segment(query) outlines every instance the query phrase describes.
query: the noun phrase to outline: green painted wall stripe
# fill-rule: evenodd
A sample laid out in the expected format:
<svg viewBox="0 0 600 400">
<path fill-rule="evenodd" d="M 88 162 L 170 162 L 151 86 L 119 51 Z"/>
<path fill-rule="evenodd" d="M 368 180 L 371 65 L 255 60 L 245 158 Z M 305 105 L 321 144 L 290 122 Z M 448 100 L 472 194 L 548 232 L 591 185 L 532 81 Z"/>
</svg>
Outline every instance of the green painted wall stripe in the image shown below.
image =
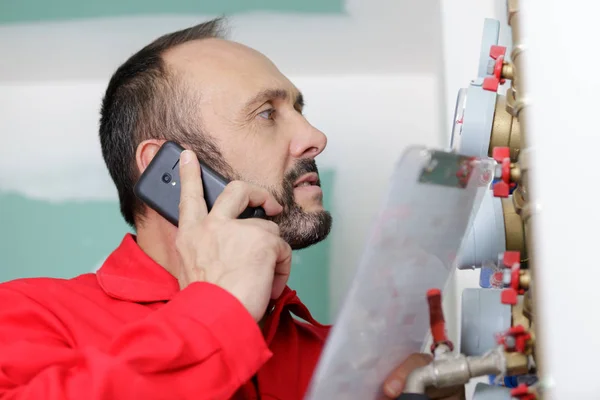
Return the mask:
<svg viewBox="0 0 600 400">
<path fill-rule="evenodd" d="M 110 17 L 146 15 L 181 14 L 229 15 L 253 11 L 269 11 L 303 13 L 344 13 L 344 0 L 198 0 L 102 0 L 0 0 L 0 23 L 16 23 L 38 21 L 46 21 L 69 20 L 85 18 Z"/>
</svg>

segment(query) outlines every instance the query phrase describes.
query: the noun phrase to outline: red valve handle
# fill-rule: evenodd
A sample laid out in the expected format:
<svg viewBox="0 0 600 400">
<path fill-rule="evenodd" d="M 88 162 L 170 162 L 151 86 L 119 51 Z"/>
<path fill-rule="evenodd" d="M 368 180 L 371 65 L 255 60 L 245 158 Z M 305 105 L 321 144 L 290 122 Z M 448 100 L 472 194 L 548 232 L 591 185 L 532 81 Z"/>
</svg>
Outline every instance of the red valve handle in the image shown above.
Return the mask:
<svg viewBox="0 0 600 400">
<path fill-rule="evenodd" d="M 494 71 L 493 73 L 494 77 L 498 80 L 499 84 L 504 84 L 506 80 L 502 78 L 502 69 L 504 65 L 504 56 L 499 56 L 496 61 L 494 67 Z"/>
<path fill-rule="evenodd" d="M 502 163 L 506 158 L 510 159 L 510 148 L 508 147 L 494 147 L 492 156 L 495 161 L 499 163 Z"/>
<path fill-rule="evenodd" d="M 498 344 L 503 345 L 507 351 L 513 351 L 521 353 L 525 353 L 527 347 L 527 343 L 531 338 L 531 334 L 525 330 L 525 329 L 522 325 L 518 325 L 508 329 L 505 333 L 497 336 L 497 340 Z M 510 337 L 513 340 L 509 340 Z"/>
<path fill-rule="evenodd" d="M 441 298 L 441 291 L 438 289 L 430 289 L 427 293 L 430 315 L 430 326 L 434 342 L 437 343 L 443 342 L 448 340 L 447 335 L 446 337 L 445 321 L 443 313 Z"/>
<path fill-rule="evenodd" d="M 519 384 L 516 388 L 512 389 L 510 393 L 511 396 L 520 400 L 536 400 L 537 398 L 536 394 L 530 393 L 528 386 L 524 384 Z"/>
<path fill-rule="evenodd" d="M 507 305 L 516 305 L 518 301 L 517 294 L 517 293 L 514 289 L 510 288 L 506 289 L 504 289 L 501 293 L 501 303 Z"/>
<path fill-rule="evenodd" d="M 501 264 L 506 268 L 511 270 L 511 275 L 510 284 L 507 286 L 514 291 L 515 293 L 520 295 L 524 294 L 525 290 L 520 287 L 520 264 L 521 256 L 519 251 L 507 251 L 501 254 Z M 513 296 L 512 292 L 510 295 L 504 295 L 507 296 Z"/>
<path fill-rule="evenodd" d="M 505 83 L 505 80 L 501 78 L 502 67 L 503 65 L 504 56 L 506 52 L 506 47 L 502 46 L 493 45 L 490 49 L 490 57 L 495 60 L 493 75 L 489 77 L 485 77 L 483 81 L 482 87 L 484 90 L 497 92 L 498 86 Z"/>
<path fill-rule="evenodd" d="M 429 305 L 430 319 L 430 327 L 433 339 L 432 350 L 433 351 L 437 345 L 446 344 L 452 352 L 453 346 L 452 342 L 448 339 L 445 324 L 445 322 L 442 305 L 441 292 L 439 289 L 430 289 L 427 293 L 427 297 Z"/>
<path fill-rule="evenodd" d="M 495 147 L 492 154 L 493 158 L 497 163 L 501 164 L 501 180 L 494 185 L 493 190 L 495 197 L 501 197 L 505 198 L 509 196 L 511 188 L 514 188 L 514 183 L 511 182 L 510 171 L 511 173 L 510 147 Z"/>
<path fill-rule="evenodd" d="M 501 173 L 502 171 L 501 177 L 502 181 L 509 185 L 511 184 L 511 178 L 510 174 L 511 170 L 511 162 L 510 158 L 506 158 L 502 161 L 501 166 Z"/>
<path fill-rule="evenodd" d="M 496 60 L 500 57 L 503 57 L 506 53 L 506 46 L 492 45 L 490 48 L 490 52 L 489 54 L 492 59 Z"/>
<path fill-rule="evenodd" d="M 520 287 L 520 267 L 517 265 L 512 266 L 511 275 L 510 288 L 511 288 L 516 291 L 519 295 L 521 295 L 525 293 L 524 289 Z"/>
<path fill-rule="evenodd" d="M 520 264 L 521 257 L 520 252 L 520 251 L 505 251 L 502 255 L 502 264 L 507 268 L 512 268 L 512 266 L 516 264 Z"/>
</svg>

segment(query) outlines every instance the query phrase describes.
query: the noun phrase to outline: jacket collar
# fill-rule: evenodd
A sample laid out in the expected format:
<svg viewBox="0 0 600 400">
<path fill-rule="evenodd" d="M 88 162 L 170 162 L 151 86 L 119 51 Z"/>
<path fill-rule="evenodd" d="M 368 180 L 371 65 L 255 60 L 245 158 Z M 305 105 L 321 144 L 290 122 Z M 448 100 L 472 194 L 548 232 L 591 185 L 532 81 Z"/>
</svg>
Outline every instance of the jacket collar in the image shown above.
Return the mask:
<svg viewBox="0 0 600 400">
<path fill-rule="evenodd" d="M 180 289 L 177 279 L 148 256 L 137 244 L 135 235 L 127 233 L 121 243 L 109 256 L 96 274 L 99 284 L 107 295 L 116 299 L 139 303 L 166 301 L 170 300 Z"/>
<path fill-rule="evenodd" d="M 120 300 L 138 303 L 146 303 L 168 301 L 180 291 L 179 283 L 175 277 L 148 256 L 137 244 L 135 235 L 127 233 L 121 243 L 110 255 L 96 273 L 98 283 L 108 296 Z M 289 308 L 295 315 L 316 326 L 323 326 L 313 319 L 308 310 L 298 297 L 296 293 L 287 286 L 280 297 L 269 305 L 268 325 L 277 327 L 283 310 Z M 267 332 L 274 331 L 268 328 Z"/>
</svg>

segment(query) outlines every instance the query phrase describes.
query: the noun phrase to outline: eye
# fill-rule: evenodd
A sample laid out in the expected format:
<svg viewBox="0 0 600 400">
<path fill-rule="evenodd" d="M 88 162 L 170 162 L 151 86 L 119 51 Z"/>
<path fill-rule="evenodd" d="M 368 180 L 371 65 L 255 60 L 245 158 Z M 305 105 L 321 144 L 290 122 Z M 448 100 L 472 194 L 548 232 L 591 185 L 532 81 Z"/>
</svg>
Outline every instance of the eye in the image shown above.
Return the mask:
<svg viewBox="0 0 600 400">
<path fill-rule="evenodd" d="M 275 113 L 275 109 L 268 109 L 264 111 L 263 111 L 257 115 L 261 117 L 261 118 L 270 120 L 273 119 L 274 113 Z"/>
</svg>

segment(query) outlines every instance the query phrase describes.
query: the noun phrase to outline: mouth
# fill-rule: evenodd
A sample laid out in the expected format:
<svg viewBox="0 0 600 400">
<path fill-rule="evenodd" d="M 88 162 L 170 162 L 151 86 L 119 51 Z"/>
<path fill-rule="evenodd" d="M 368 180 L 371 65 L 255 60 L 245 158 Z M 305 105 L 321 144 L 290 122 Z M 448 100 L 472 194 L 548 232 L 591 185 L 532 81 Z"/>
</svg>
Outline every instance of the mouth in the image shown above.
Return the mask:
<svg viewBox="0 0 600 400">
<path fill-rule="evenodd" d="M 311 172 L 313 173 L 309 173 L 302 176 L 295 182 L 293 186 L 294 188 L 310 186 L 320 186 L 319 182 L 319 178 L 317 173 Z"/>
</svg>

